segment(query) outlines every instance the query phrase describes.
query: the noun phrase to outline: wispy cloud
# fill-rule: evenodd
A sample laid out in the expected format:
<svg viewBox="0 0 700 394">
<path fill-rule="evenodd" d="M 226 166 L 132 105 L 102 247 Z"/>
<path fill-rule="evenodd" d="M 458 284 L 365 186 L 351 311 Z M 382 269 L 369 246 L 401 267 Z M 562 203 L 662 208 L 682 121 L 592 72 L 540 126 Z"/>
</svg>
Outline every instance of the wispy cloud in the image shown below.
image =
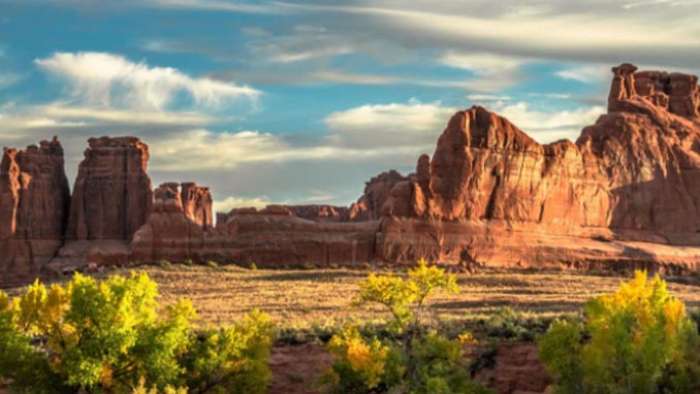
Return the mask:
<svg viewBox="0 0 700 394">
<path fill-rule="evenodd" d="M 70 87 L 73 98 L 91 105 L 124 107 L 141 109 L 162 110 L 172 104 L 179 93 L 187 93 L 196 105 L 215 106 L 233 99 L 254 99 L 261 95 L 259 91 L 247 86 L 240 86 L 230 82 L 223 82 L 205 78 L 193 78 L 173 68 L 167 67 L 152 67 L 143 62 L 135 63 L 122 56 L 107 53 L 87 52 L 77 53 L 56 53 L 46 59 L 37 59 L 35 63 L 45 71 L 65 81 Z"/>
<path fill-rule="evenodd" d="M 556 76 L 563 79 L 573 80 L 584 83 L 598 83 L 607 82 L 611 77 L 610 66 L 604 65 L 580 65 L 561 70 L 555 73 Z"/>
<path fill-rule="evenodd" d="M 388 149 L 403 147 L 413 148 L 419 154 L 420 149 L 432 145 L 449 118 L 457 109 L 445 107 L 438 102 L 430 103 L 423 103 L 413 100 L 406 103 L 397 103 L 366 105 L 332 113 L 323 120 L 329 130 L 327 141 L 332 145 L 367 149 L 381 147 Z"/>
<path fill-rule="evenodd" d="M 600 106 L 581 107 L 573 110 L 540 110 L 534 109 L 526 102 L 520 102 L 511 103 L 496 103 L 489 108 L 505 117 L 540 143 L 547 143 L 562 139 L 569 139 L 575 141 L 578 137 L 583 127 L 593 124 L 598 117 L 606 112 L 604 107 Z"/>
<path fill-rule="evenodd" d="M 22 78 L 19 74 L 17 74 L 10 72 L 4 72 L 0 71 L 0 89 L 3 89 L 13 85 L 19 82 Z"/>
<path fill-rule="evenodd" d="M 176 9 L 197 10 L 220 11 L 239 13 L 276 14 L 284 12 L 284 7 L 280 5 L 272 3 L 251 2 L 216 0 L 140 0 L 136 3 L 141 3 L 141 6 L 148 7 L 152 7 Z"/>
<path fill-rule="evenodd" d="M 234 196 L 229 196 L 219 200 L 215 200 L 214 203 L 213 210 L 216 212 L 230 212 L 233 208 L 249 207 L 262 208 L 273 203 L 266 197 L 254 197 L 250 198 Z"/>
</svg>

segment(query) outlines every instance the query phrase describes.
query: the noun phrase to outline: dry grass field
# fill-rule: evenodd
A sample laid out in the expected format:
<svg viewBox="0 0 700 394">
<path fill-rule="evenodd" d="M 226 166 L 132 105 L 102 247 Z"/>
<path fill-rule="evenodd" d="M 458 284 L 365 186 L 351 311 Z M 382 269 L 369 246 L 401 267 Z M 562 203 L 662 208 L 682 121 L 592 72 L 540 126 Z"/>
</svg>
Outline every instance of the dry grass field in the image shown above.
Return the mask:
<svg viewBox="0 0 700 394">
<path fill-rule="evenodd" d="M 364 323 L 380 323 L 388 317 L 380 308 L 353 305 L 358 282 L 367 276 L 367 271 L 343 269 L 274 270 L 248 269 L 235 266 L 219 267 L 173 265 L 165 267 L 146 266 L 135 269 L 147 272 L 159 285 L 163 302 L 168 303 L 184 296 L 192 300 L 199 313 L 202 326 L 225 324 L 235 320 L 251 309 L 257 308 L 269 314 L 282 327 L 290 329 L 307 329 L 320 326 L 334 326 L 356 319 Z M 598 294 L 614 290 L 625 277 L 596 275 L 573 272 L 524 272 L 491 270 L 470 274 L 457 274 L 460 287 L 460 294 L 434 297 L 430 304 L 440 318 L 449 321 L 487 318 L 504 307 L 509 307 L 528 318 L 549 317 L 577 311 L 583 302 Z M 700 284 L 687 280 L 688 284 L 669 282 L 669 288 L 692 308 L 700 306 Z M 116 273 L 126 273 L 128 270 L 120 270 Z"/>
</svg>

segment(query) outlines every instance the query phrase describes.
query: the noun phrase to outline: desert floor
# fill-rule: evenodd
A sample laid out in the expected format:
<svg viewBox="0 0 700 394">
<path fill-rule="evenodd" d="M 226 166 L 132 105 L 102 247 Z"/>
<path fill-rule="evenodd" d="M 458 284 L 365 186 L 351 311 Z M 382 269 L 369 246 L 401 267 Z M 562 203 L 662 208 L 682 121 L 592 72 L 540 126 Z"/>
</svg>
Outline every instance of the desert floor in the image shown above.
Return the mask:
<svg viewBox="0 0 700 394">
<path fill-rule="evenodd" d="M 281 332 L 279 343 L 274 347 L 270 363 L 273 374 L 270 390 L 272 394 L 318 393 L 317 384 L 319 377 L 330 367 L 331 357 L 324 349 L 323 340 L 344 324 L 355 322 L 360 325 L 381 327 L 389 317 L 380 307 L 356 305 L 357 285 L 371 271 L 367 269 L 323 269 L 285 270 L 252 269 L 235 266 L 167 265 L 108 270 L 97 275 L 127 274 L 131 271 L 145 271 L 158 283 L 162 302 L 165 306 L 183 297 L 191 299 L 199 315 L 198 326 L 205 327 L 232 323 L 255 307 L 270 315 Z M 484 270 L 474 273 L 458 273 L 459 294 L 439 295 L 430 300 L 430 307 L 436 320 L 447 322 L 445 326 L 459 329 L 481 327 L 487 330 L 502 329 L 503 322 L 492 322 L 493 318 L 507 310 L 520 321 L 539 322 L 548 321 L 558 316 L 580 312 L 583 303 L 595 295 L 612 291 L 630 276 L 568 271 L 549 271 Z M 700 309 L 700 277 L 667 278 L 670 291 L 685 301 L 690 310 Z M 525 340 L 526 346 L 533 346 L 531 337 Z M 386 269 L 378 269 L 374 272 L 389 273 Z M 513 370 L 518 371 L 524 366 L 516 365 Z M 518 342 L 524 339 L 516 337 L 510 339 Z M 17 293 L 21 289 L 12 289 L 9 293 Z M 502 343 L 500 331 L 496 340 Z"/>
<path fill-rule="evenodd" d="M 366 277 L 368 270 L 332 269 L 279 270 L 248 269 L 235 266 L 217 267 L 173 265 L 165 267 L 146 266 L 131 270 L 145 271 L 158 283 L 163 303 L 170 303 L 182 297 L 191 299 L 199 313 L 201 326 L 231 323 L 254 307 L 268 313 L 280 327 L 304 329 L 322 326 L 336 326 L 355 320 L 367 323 L 381 323 L 389 316 L 379 307 L 354 305 L 358 282 Z M 457 273 L 460 293 L 452 295 L 439 295 L 430 300 L 430 307 L 439 318 L 448 321 L 464 321 L 486 319 L 505 308 L 511 308 L 524 318 L 549 318 L 578 311 L 585 301 L 598 294 L 612 291 L 628 277 L 565 271 L 538 272 L 534 271 L 484 270 L 476 273 Z M 671 292 L 685 301 L 690 309 L 700 307 L 700 280 L 692 278 L 671 279 L 668 284 Z M 126 273 L 128 270 L 119 270 L 115 273 Z"/>
</svg>

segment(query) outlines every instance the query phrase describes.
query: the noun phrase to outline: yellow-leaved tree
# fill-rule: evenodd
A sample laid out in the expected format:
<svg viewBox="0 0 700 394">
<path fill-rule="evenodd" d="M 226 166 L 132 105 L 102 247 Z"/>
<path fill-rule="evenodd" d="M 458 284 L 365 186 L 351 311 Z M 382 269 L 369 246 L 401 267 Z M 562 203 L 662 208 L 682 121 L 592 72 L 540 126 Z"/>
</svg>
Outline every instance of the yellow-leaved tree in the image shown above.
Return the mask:
<svg viewBox="0 0 700 394">
<path fill-rule="evenodd" d="M 335 356 L 331 371 L 325 376 L 326 390 L 333 393 L 368 393 L 405 392 L 431 394 L 450 393 L 485 393 L 490 392 L 472 381 L 469 374 L 468 361 L 463 353 L 463 340 L 473 341 L 473 337 L 467 333 L 454 340 L 448 339 L 434 331 L 426 330 L 423 323 L 429 308 L 425 301 L 438 292 L 455 293 L 459 291 L 455 275 L 447 274 L 444 270 L 421 259 L 416 267 L 409 270 L 407 276 L 370 274 L 359 286 L 358 304 L 374 303 L 386 307 L 393 317 L 389 326 L 395 336 L 383 338 L 363 336 L 357 327 L 348 327 L 329 341 L 329 350 Z"/>
<path fill-rule="evenodd" d="M 240 324 L 217 330 L 196 332 L 191 325 L 196 314 L 191 302 L 184 300 L 159 309 L 157 284 L 145 274 L 133 274 L 129 277 L 113 276 L 103 281 L 77 274 L 64 286 L 56 284 L 47 287 L 38 281 L 28 287 L 24 293 L 12 299 L 0 291 L 0 379 L 9 383 L 12 391 L 34 393 L 51 393 L 98 392 L 103 393 L 158 392 L 218 392 L 259 393 L 265 391 L 269 373 L 267 362 L 272 335 L 272 328 L 267 317 L 255 311 Z"/>
<path fill-rule="evenodd" d="M 670 393 L 696 393 L 700 390 L 699 377 L 700 360 L 697 355 L 700 350 L 697 327 L 687 315 L 684 303 L 669 293 L 666 283 L 657 275 L 652 278 L 642 271 L 636 272 L 633 279 L 621 285 L 616 292 L 596 297 L 585 305 L 583 322 L 564 320 L 555 321 L 544 336 L 539 340 L 540 356 L 556 380 L 557 393 L 622 393 L 637 394 Z"/>
</svg>

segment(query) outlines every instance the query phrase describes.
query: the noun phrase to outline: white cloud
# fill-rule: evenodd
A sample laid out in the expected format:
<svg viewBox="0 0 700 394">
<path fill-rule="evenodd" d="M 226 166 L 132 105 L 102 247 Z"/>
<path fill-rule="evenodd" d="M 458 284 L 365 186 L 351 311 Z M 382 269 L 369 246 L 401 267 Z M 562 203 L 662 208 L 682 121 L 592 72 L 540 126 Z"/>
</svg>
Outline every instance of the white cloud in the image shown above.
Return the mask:
<svg viewBox="0 0 700 394">
<path fill-rule="evenodd" d="M 668 5 L 674 7 L 689 5 L 696 5 L 700 4 L 700 0 L 646 0 L 640 1 L 627 3 L 623 5 L 623 9 L 631 9 L 639 7 L 648 7 L 660 5 Z"/>
<path fill-rule="evenodd" d="M 261 197 L 247 198 L 241 197 L 229 196 L 221 200 L 215 200 L 213 206 L 213 212 L 230 212 L 233 208 L 249 207 L 262 208 L 273 203 L 266 197 Z"/>
<path fill-rule="evenodd" d="M 0 126 L 5 129 L 19 131 L 23 130 L 49 127 L 64 128 L 89 127 L 97 129 L 105 129 L 111 126 L 120 125 L 144 128 L 153 126 L 168 127 L 196 126 L 211 123 L 213 119 L 205 115 L 193 112 L 162 112 L 126 110 L 72 106 L 61 103 L 49 104 L 18 108 L 6 108 L 0 112 Z"/>
<path fill-rule="evenodd" d="M 310 75 L 311 80 L 349 84 L 368 85 L 383 85 L 400 83 L 401 81 L 397 78 L 388 76 L 369 74 L 352 73 L 336 70 L 320 70 Z"/>
<path fill-rule="evenodd" d="M 496 74 L 508 72 L 516 69 L 522 65 L 523 61 L 515 58 L 488 53 L 461 53 L 453 51 L 449 51 L 440 58 L 440 62 L 446 65 L 457 68 L 467 69 L 479 74 Z"/>
<path fill-rule="evenodd" d="M 146 7 L 152 7 L 178 9 L 188 9 L 231 12 L 238 13 L 257 13 L 268 14 L 281 13 L 283 8 L 279 5 L 271 4 L 260 4 L 237 1 L 213 0 L 137 0 L 136 4 Z"/>
<path fill-rule="evenodd" d="M 581 3 L 566 1 L 553 1 L 542 7 L 523 7 L 521 2 L 505 0 L 500 2 L 473 0 L 468 7 L 458 2 L 445 2 L 425 1 L 399 2 L 392 0 L 381 0 L 368 5 L 362 4 L 342 5 L 300 4 L 293 6 L 301 11 L 334 14 L 351 22 L 342 25 L 348 35 L 372 34 L 404 47 L 414 49 L 423 48 L 427 49 L 446 48 L 464 53 L 486 53 L 522 59 L 611 63 L 626 61 L 649 63 L 662 59 L 665 64 L 690 67 L 700 61 L 700 38 L 694 10 L 689 2 L 675 1 L 655 7 L 637 7 L 625 10 L 622 3 L 598 0 Z M 474 9 L 483 10 L 476 15 Z"/>
<path fill-rule="evenodd" d="M 512 97 L 505 95 L 480 94 L 471 94 L 467 95 L 467 99 L 475 103 L 482 102 L 503 101 L 507 101 L 512 100 Z"/>
<path fill-rule="evenodd" d="M 173 103 L 180 93 L 187 93 L 196 105 L 215 106 L 233 99 L 245 98 L 255 100 L 261 93 L 250 87 L 204 78 L 193 78 L 173 68 L 167 67 L 151 67 L 144 63 L 134 63 L 122 56 L 107 53 L 89 52 L 55 53 L 51 57 L 34 61 L 42 69 L 66 81 L 71 88 L 72 97 L 86 103 L 108 107 L 134 108 L 148 110 L 163 110 Z"/>
<path fill-rule="evenodd" d="M 204 129 L 197 129 L 188 131 L 164 135 L 150 142 L 152 157 L 152 167 L 157 170 L 174 172 L 181 170 L 231 169 L 247 163 L 283 163 L 297 161 L 318 161 L 322 160 L 353 161 L 392 155 L 396 156 L 415 154 L 416 144 L 401 146 L 394 144 L 385 145 L 383 140 L 369 147 L 355 146 L 339 146 L 331 139 L 307 146 L 297 146 L 278 135 L 256 131 L 224 132 L 216 132 Z"/>
<path fill-rule="evenodd" d="M 326 117 L 324 121 L 330 132 L 327 138 L 331 144 L 339 146 L 368 148 L 382 146 L 387 148 L 405 146 L 421 147 L 432 143 L 456 109 L 443 107 L 439 102 L 431 103 L 421 103 L 414 100 L 407 103 L 396 103 L 373 105 L 365 105 L 342 111 L 335 112 Z"/>
<path fill-rule="evenodd" d="M 525 101 L 515 103 L 502 103 L 494 105 L 491 109 L 506 118 L 540 143 L 546 143 L 565 138 L 575 141 L 578 137 L 582 128 L 595 122 L 598 117 L 607 111 L 601 106 L 597 106 L 578 108 L 573 110 L 547 111 L 533 110 Z"/>
<path fill-rule="evenodd" d="M 584 83 L 594 83 L 599 84 L 608 81 L 612 78 L 611 67 L 602 65 L 582 65 L 561 70 L 555 73 L 555 75 L 562 79 L 573 80 Z"/>
<path fill-rule="evenodd" d="M 572 95 L 568 93 L 558 93 L 546 92 L 544 93 L 528 93 L 529 98 L 530 97 L 539 97 L 547 99 L 555 99 L 560 100 L 571 99 Z"/>
<path fill-rule="evenodd" d="M 462 53 L 453 51 L 449 51 L 439 58 L 440 63 L 451 67 L 469 70 L 474 74 L 474 78 L 470 79 L 467 86 L 471 90 L 483 92 L 489 92 L 500 91 L 518 82 L 520 78 L 518 74 L 520 68 L 525 62 L 521 59 L 489 53 Z"/>
<path fill-rule="evenodd" d="M 340 55 L 349 54 L 354 52 L 353 48 L 349 46 L 341 46 L 337 46 L 305 49 L 294 51 L 283 51 L 272 54 L 269 58 L 270 61 L 282 63 L 290 63 L 303 61 L 320 58 L 332 57 Z"/>
</svg>

